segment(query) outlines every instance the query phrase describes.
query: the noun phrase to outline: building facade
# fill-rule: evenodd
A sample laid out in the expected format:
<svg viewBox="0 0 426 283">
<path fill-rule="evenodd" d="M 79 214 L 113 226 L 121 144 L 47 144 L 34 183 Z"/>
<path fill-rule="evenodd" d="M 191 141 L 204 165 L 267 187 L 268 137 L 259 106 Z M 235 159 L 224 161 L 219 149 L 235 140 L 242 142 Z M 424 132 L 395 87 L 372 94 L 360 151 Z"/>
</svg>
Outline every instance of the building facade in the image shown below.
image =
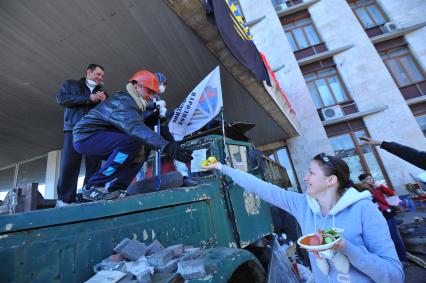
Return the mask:
<svg viewBox="0 0 426 283">
<path fill-rule="evenodd" d="M 422 150 L 426 150 L 426 22 L 424 16 L 426 1 L 368 0 L 309 0 L 301 1 L 241 0 L 235 2 L 244 16 L 259 50 L 265 54 L 291 103 L 296 110 L 296 115 L 301 125 L 300 135 L 281 142 L 260 147 L 264 152 L 288 168 L 289 174 L 293 174 L 294 185 L 304 190 L 303 178 L 311 158 L 319 152 L 325 152 L 342 158 L 350 165 L 352 181 L 357 182 L 357 176 L 365 171 L 371 173 L 376 180 L 387 183 L 400 193 L 404 193 L 405 184 L 413 182 L 412 176 L 421 173 L 420 169 L 379 148 L 373 148 L 359 140 L 359 136 L 369 136 L 381 140 L 398 142 Z"/>
</svg>

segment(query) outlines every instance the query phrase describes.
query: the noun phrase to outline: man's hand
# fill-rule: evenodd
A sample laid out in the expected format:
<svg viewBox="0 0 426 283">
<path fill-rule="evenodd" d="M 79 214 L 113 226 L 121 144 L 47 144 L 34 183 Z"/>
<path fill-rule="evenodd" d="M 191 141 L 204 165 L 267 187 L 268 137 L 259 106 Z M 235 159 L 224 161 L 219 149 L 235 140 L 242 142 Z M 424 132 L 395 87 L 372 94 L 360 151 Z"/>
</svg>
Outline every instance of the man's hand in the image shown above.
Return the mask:
<svg viewBox="0 0 426 283">
<path fill-rule="evenodd" d="M 365 142 L 365 144 L 367 144 L 375 146 L 380 146 L 382 143 L 382 141 L 373 139 L 373 138 L 368 137 L 364 136 L 361 136 L 359 139 Z"/>
<path fill-rule="evenodd" d="M 106 96 L 104 92 L 105 91 L 99 91 L 95 94 L 98 96 L 99 100 L 99 101 L 103 102 L 106 98 Z"/>
<path fill-rule="evenodd" d="M 93 93 L 95 94 L 90 94 L 90 101 L 96 103 L 100 101 L 100 99 L 98 95 L 96 94 L 98 93 Z"/>
<path fill-rule="evenodd" d="M 184 163 L 190 162 L 193 158 L 192 157 L 192 150 L 186 149 L 180 146 L 179 146 L 177 142 L 169 142 L 166 146 L 164 150 L 170 158 L 180 161 Z"/>
<path fill-rule="evenodd" d="M 205 166 L 201 166 L 202 169 L 207 171 L 208 170 L 216 169 L 217 170 L 221 171 L 222 167 L 222 164 L 219 162 L 215 162 L 215 163 Z"/>
</svg>

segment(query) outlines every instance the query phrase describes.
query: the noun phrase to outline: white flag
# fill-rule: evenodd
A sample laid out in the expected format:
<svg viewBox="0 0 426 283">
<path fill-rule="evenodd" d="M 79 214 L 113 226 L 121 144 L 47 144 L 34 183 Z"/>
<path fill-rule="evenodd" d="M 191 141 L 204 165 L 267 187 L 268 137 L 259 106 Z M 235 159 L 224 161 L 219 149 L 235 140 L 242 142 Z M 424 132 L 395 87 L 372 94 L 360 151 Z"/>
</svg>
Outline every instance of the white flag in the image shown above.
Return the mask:
<svg viewBox="0 0 426 283">
<path fill-rule="evenodd" d="M 186 136 L 200 129 L 216 116 L 220 111 L 220 110 L 223 105 L 219 66 L 217 66 L 210 74 L 205 77 L 185 99 L 181 105 L 176 109 L 172 118 L 169 124 L 169 130 L 177 142 L 180 141 Z"/>
</svg>

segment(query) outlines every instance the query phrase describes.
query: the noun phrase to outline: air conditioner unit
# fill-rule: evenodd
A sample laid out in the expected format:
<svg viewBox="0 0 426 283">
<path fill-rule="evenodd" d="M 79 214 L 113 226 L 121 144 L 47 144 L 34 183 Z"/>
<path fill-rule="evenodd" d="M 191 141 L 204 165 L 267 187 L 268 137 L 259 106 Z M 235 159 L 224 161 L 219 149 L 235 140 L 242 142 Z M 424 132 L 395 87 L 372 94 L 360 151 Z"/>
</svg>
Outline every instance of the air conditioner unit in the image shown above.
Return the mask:
<svg viewBox="0 0 426 283">
<path fill-rule="evenodd" d="M 280 4 L 279 4 L 275 6 L 274 7 L 277 12 L 278 12 L 282 11 L 288 8 L 286 4 L 284 3 Z"/>
<path fill-rule="evenodd" d="M 337 118 L 344 116 L 343 110 L 342 109 L 340 105 L 333 105 L 335 106 L 328 107 L 321 109 L 322 117 L 323 115 L 324 120 L 329 120 Z"/>
<path fill-rule="evenodd" d="M 392 22 L 388 22 L 386 23 L 382 26 L 382 30 L 384 33 L 388 33 L 393 31 L 397 29 L 397 26 Z"/>
</svg>

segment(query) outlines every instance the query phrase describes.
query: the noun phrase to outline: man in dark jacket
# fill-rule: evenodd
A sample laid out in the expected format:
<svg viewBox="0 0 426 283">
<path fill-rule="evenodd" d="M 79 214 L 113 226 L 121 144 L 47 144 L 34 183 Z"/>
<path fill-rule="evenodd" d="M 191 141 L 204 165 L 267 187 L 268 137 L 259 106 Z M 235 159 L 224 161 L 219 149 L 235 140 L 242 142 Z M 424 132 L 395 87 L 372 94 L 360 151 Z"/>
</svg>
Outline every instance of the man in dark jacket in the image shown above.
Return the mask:
<svg viewBox="0 0 426 283">
<path fill-rule="evenodd" d="M 108 99 L 93 109 L 74 127 L 74 147 L 79 153 L 100 158 L 106 161 L 100 170 L 89 179 L 83 191 L 83 197 L 88 200 L 114 199 L 120 195 L 120 190 L 125 190 L 142 166 L 144 162 L 133 162 L 144 155 L 143 148 L 158 150 L 166 153 L 171 158 L 185 162 L 189 162 L 192 158 L 192 151 L 182 148 L 174 141 L 169 142 L 144 124 L 144 113 L 154 94 L 159 92 L 158 87 L 158 81 L 153 73 L 143 70 L 136 73 L 129 81 L 126 87 L 127 92 L 119 92 L 114 94 Z"/>
<path fill-rule="evenodd" d="M 360 137 L 361 140 L 365 141 L 365 143 L 375 146 L 380 146 L 380 148 L 384 149 L 389 152 L 414 165 L 419 168 L 426 170 L 426 151 L 420 151 L 416 149 L 394 142 L 389 142 L 377 140 L 367 137 L 362 136 L 364 137 Z"/>
<path fill-rule="evenodd" d="M 91 64 L 86 68 L 86 77 L 79 80 L 66 80 L 56 95 L 57 103 L 64 107 L 64 140 L 63 149 L 61 157 L 61 163 L 60 174 L 57 186 L 58 200 L 58 205 L 68 204 L 76 201 L 76 191 L 82 156 L 80 153 L 76 152 L 73 146 L 73 141 L 72 130 L 79 120 L 85 115 L 98 103 L 105 100 L 106 96 L 101 87 L 103 81 L 104 69 L 101 65 Z M 85 182 L 98 170 L 100 163 L 99 158 L 86 157 L 86 167 Z"/>
</svg>

